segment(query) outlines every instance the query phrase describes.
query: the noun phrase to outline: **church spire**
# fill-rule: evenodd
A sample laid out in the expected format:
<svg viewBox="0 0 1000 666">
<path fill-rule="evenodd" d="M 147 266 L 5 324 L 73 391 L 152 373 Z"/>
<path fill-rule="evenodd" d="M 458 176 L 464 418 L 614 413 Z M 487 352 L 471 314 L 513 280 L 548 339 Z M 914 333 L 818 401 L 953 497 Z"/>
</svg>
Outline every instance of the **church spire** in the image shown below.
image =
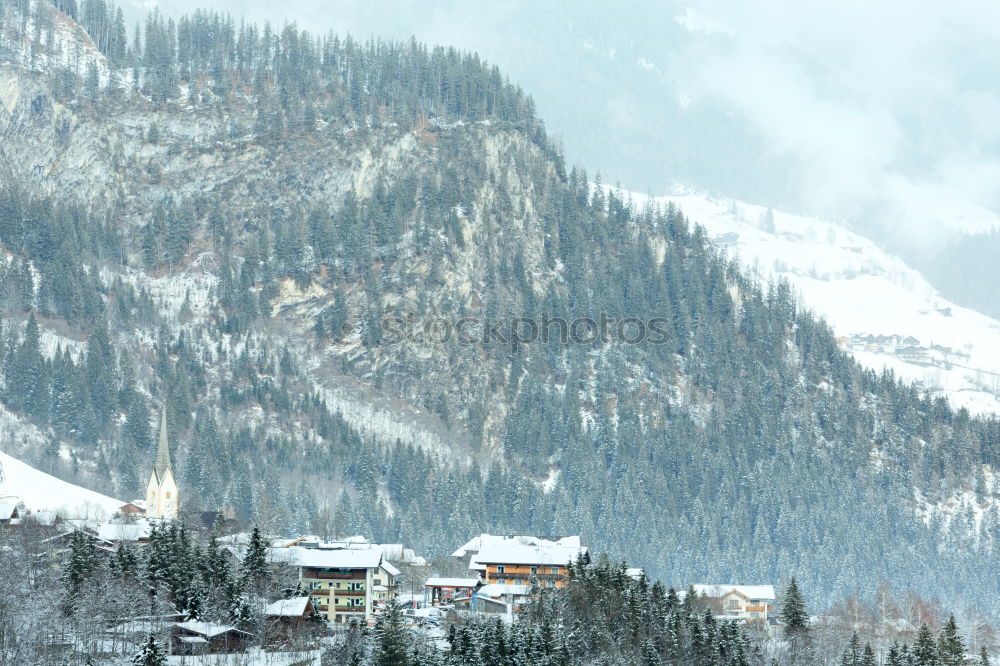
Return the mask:
<svg viewBox="0 0 1000 666">
<path fill-rule="evenodd" d="M 162 410 L 159 437 L 159 441 L 157 454 L 154 465 L 154 472 L 158 482 L 162 482 L 165 474 L 171 467 L 167 427 L 167 420 L 166 403 L 164 403 Z"/>
</svg>

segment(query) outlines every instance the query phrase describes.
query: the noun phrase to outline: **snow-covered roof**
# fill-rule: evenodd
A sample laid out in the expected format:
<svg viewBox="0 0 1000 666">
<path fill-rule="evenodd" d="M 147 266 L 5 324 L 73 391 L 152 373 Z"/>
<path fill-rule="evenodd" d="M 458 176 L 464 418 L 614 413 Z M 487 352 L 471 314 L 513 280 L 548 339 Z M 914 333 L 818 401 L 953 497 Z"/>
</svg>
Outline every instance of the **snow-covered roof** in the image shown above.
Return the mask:
<svg viewBox="0 0 1000 666">
<path fill-rule="evenodd" d="M 697 584 L 692 586 L 696 594 L 708 597 L 722 597 L 734 591 L 744 596 L 749 599 L 772 600 L 776 599 L 773 585 L 740 585 L 718 584 Z"/>
<path fill-rule="evenodd" d="M 218 624 L 209 622 L 200 622 L 190 621 L 176 623 L 175 626 L 183 630 L 209 638 L 231 632 L 246 633 L 241 631 L 234 626 Z"/>
<path fill-rule="evenodd" d="M 381 566 L 391 575 L 395 577 L 396 576 L 400 575 L 401 572 L 396 568 L 388 561 L 383 561 Z"/>
<path fill-rule="evenodd" d="M 579 546 L 573 547 L 558 545 L 493 545 L 482 548 L 472 559 L 480 565 L 493 564 L 566 566 L 569 562 L 574 562 L 580 555 L 589 558 L 589 550 L 585 547 Z"/>
<path fill-rule="evenodd" d="M 465 587 L 472 588 L 480 583 L 480 579 L 476 578 L 435 577 L 430 577 L 425 583 L 425 587 L 451 587 L 456 588 Z"/>
<path fill-rule="evenodd" d="M 134 523 L 115 523 L 109 522 L 101 524 L 98 529 L 97 538 L 109 541 L 138 541 L 149 537 L 151 530 L 151 525 L 145 521 L 141 521 Z"/>
<path fill-rule="evenodd" d="M 269 548 L 269 554 L 272 562 L 302 567 L 327 568 L 344 568 L 348 569 L 384 567 L 388 563 L 383 563 L 381 550 L 371 549 L 347 549 L 329 550 L 294 546 L 287 548 Z"/>
<path fill-rule="evenodd" d="M 281 617 L 300 617 L 304 615 L 309 601 L 309 596 L 278 600 L 266 606 L 264 616 Z"/>
<path fill-rule="evenodd" d="M 579 536 L 554 537 L 549 538 L 527 535 L 493 535 L 484 533 L 471 539 L 453 553 L 453 557 L 461 558 L 480 551 L 487 546 L 502 545 L 550 545 L 580 548 L 582 544 Z"/>
<path fill-rule="evenodd" d="M 494 583 L 485 585 L 477 591 L 476 596 L 492 598 L 498 598 L 507 595 L 524 596 L 530 592 L 531 586 L 523 584 L 500 584 Z"/>
<path fill-rule="evenodd" d="M 0 503 L 0 520 L 9 520 L 17 514 L 19 514 L 17 502 L 5 501 Z"/>
</svg>

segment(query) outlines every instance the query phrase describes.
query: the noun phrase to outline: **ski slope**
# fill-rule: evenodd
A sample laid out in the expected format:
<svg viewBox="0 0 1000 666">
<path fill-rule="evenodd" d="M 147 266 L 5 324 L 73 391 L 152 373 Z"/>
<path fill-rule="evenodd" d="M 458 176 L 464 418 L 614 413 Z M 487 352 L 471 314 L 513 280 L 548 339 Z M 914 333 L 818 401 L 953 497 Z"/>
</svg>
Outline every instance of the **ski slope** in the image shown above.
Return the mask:
<svg viewBox="0 0 1000 666">
<path fill-rule="evenodd" d="M 0 501 L 12 500 L 23 503 L 29 512 L 44 511 L 54 511 L 67 518 L 92 518 L 96 519 L 109 517 L 122 506 L 124 502 L 61 480 L 34 468 L 5 453 L 0 450 L 0 465 L 3 477 L 0 481 Z"/>
<path fill-rule="evenodd" d="M 787 279 L 799 295 L 802 303 L 829 322 L 843 348 L 851 352 L 860 363 L 877 371 L 887 367 L 904 379 L 916 383 L 932 394 L 946 396 L 954 407 L 966 407 L 970 412 L 1000 414 L 1000 321 L 950 302 L 940 296 L 923 275 L 898 258 L 884 252 L 870 240 L 835 223 L 779 211 L 737 201 L 714 199 L 708 196 L 683 191 L 655 200 L 661 206 L 672 200 L 692 222 L 703 226 L 715 242 L 766 281 L 779 277 Z M 866 340 L 867 336 L 891 338 L 880 343 Z M 956 211 L 958 227 L 968 211 Z M 633 195 L 634 201 L 642 202 L 645 198 Z"/>
</svg>

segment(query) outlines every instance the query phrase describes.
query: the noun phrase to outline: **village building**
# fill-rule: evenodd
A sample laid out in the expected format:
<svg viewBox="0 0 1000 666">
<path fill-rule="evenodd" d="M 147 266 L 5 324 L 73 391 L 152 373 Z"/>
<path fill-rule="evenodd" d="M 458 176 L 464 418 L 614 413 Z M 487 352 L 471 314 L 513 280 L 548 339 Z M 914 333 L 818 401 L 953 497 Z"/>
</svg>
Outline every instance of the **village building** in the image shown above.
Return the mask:
<svg viewBox="0 0 1000 666">
<path fill-rule="evenodd" d="M 252 635 L 233 626 L 206 622 L 189 621 L 173 623 L 171 627 L 171 654 L 178 655 L 188 655 L 230 653 L 240 652 L 245 649 Z"/>
<path fill-rule="evenodd" d="M 263 614 L 270 625 L 268 633 L 270 638 L 269 642 L 273 645 L 290 645 L 294 643 L 296 638 L 308 634 L 315 625 L 314 620 L 318 612 L 310 596 L 300 596 L 287 599 L 278 600 L 268 605 Z"/>
<path fill-rule="evenodd" d="M 270 559 L 273 564 L 289 566 L 297 568 L 300 587 L 312 597 L 318 612 L 334 623 L 344 623 L 352 619 L 365 620 L 372 618 L 378 609 L 395 596 L 396 587 L 395 578 L 401 572 L 385 560 L 382 551 L 376 548 L 351 548 L 333 549 L 292 546 L 270 549 Z"/>
<path fill-rule="evenodd" d="M 16 502 L 8 500 L 0 500 L 0 528 L 6 528 L 19 525 L 21 519 L 21 510 Z"/>
<path fill-rule="evenodd" d="M 148 480 L 146 494 L 146 517 L 173 520 L 177 519 L 180 501 L 179 490 L 172 470 L 168 438 L 166 405 L 162 410 L 157 454 Z"/>
<path fill-rule="evenodd" d="M 482 581 L 478 578 L 431 577 L 424 583 L 424 607 L 432 607 L 442 605 L 452 604 L 456 601 L 468 601 L 472 596 L 482 585 Z"/>
<path fill-rule="evenodd" d="M 729 618 L 753 621 L 767 622 L 775 600 L 775 594 L 773 585 L 759 585 L 697 584 L 692 587 L 696 595 L 714 604 L 719 615 Z"/>
<path fill-rule="evenodd" d="M 579 545 L 566 545 L 549 542 L 536 545 L 507 544 L 487 545 L 472 557 L 471 569 L 482 572 L 484 583 L 510 584 L 516 585 L 537 583 L 538 586 L 554 588 L 566 586 L 568 579 L 568 565 L 582 559 L 586 563 L 590 563 L 590 553 L 587 547 Z"/>
<path fill-rule="evenodd" d="M 483 586 L 473 595 L 469 609 L 476 613 L 512 615 L 522 610 L 524 605 L 528 602 L 531 586 L 526 584 L 506 584 L 494 583 Z"/>
</svg>

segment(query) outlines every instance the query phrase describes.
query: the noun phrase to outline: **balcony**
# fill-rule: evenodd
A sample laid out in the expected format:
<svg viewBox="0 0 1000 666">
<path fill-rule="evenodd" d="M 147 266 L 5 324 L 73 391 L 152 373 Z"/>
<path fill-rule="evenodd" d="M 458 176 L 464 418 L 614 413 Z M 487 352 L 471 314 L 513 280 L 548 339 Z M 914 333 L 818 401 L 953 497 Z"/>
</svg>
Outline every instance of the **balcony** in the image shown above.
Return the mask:
<svg viewBox="0 0 1000 666">
<path fill-rule="evenodd" d="M 335 606 L 334 609 L 336 613 L 354 613 L 363 614 L 366 612 L 366 608 L 363 606 Z"/>
<path fill-rule="evenodd" d="M 329 579 L 352 580 L 366 580 L 366 570 L 349 570 L 343 571 L 327 570 L 312 568 L 302 568 L 302 578 L 311 579 Z"/>
</svg>

